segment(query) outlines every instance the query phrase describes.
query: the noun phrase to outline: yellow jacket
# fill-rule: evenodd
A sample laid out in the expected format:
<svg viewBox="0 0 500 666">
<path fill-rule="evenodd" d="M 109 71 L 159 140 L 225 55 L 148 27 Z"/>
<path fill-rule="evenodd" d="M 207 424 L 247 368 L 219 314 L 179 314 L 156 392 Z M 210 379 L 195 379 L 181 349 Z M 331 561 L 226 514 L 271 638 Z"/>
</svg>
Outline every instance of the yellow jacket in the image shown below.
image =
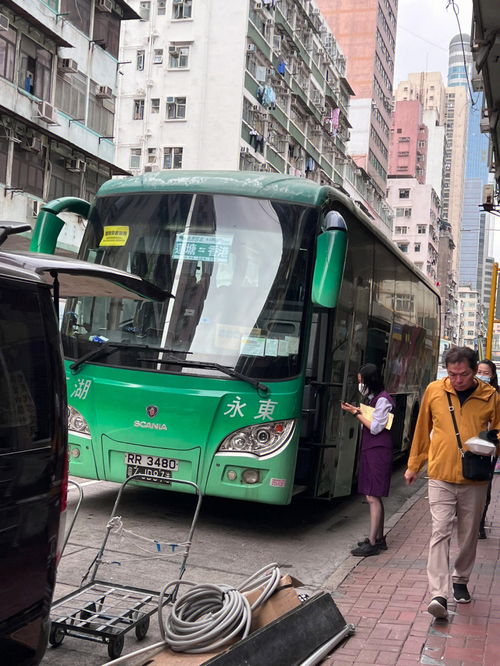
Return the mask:
<svg viewBox="0 0 500 666">
<path fill-rule="evenodd" d="M 417 472 L 428 462 L 428 476 L 432 479 L 461 484 L 487 483 L 467 480 L 462 475 L 461 455 L 458 446 L 448 402 L 445 391 L 450 394 L 459 431 L 464 449 L 466 440 L 488 429 L 500 429 L 500 395 L 488 384 L 479 380 L 476 389 L 462 405 L 448 377 L 429 383 L 424 394 L 412 442 L 408 463 L 408 469 Z M 497 443 L 497 455 L 500 451 L 500 445 Z"/>
</svg>

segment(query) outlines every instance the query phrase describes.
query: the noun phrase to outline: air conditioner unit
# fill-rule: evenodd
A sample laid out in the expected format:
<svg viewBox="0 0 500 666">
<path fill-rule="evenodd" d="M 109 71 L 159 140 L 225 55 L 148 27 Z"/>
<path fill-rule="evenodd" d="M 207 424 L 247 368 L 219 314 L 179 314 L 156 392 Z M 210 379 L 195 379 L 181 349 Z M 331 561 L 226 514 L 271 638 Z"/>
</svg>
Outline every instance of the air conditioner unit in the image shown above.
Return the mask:
<svg viewBox="0 0 500 666">
<path fill-rule="evenodd" d="M 149 164 L 151 165 L 146 165 L 144 168 L 144 172 L 147 173 L 155 172 L 159 171 L 159 166 L 156 164 Z"/>
<path fill-rule="evenodd" d="M 136 90 L 136 94 L 138 97 L 142 97 L 145 96 L 146 92 L 144 88 L 140 88 Z"/>
<path fill-rule="evenodd" d="M 256 52 L 256 45 L 252 43 L 249 43 L 247 46 L 247 51 L 250 52 Z"/>
<path fill-rule="evenodd" d="M 170 96 L 166 98 L 166 103 L 168 104 L 175 103 L 175 97 L 171 96 Z"/>
<path fill-rule="evenodd" d="M 23 142 L 22 147 L 29 151 L 35 152 L 37 153 L 41 151 L 43 145 L 41 139 L 38 137 L 26 137 Z"/>
<path fill-rule="evenodd" d="M 78 64 L 75 60 L 68 58 L 63 58 L 58 60 L 58 70 L 63 73 L 78 73 Z"/>
<path fill-rule="evenodd" d="M 96 96 L 96 98 L 103 99 L 111 99 L 112 97 L 112 90 L 110 86 L 107 86 L 101 85 L 97 87 Z"/>
<path fill-rule="evenodd" d="M 254 104 L 252 107 L 252 108 L 254 111 L 258 111 L 259 110 L 259 106 L 258 104 Z"/>
<path fill-rule="evenodd" d="M 102 12 L 106 12 L 111 13 L 113 9 L 113 4 L 112 0 L 96 0 L 96 10 Z"/>
<path fill-rule="evenodd" d="M 263 9 L 263 4 L 260 2 L 255 2 L 254 5 L 254 10 L 259 10 Z"/>
<path fill-rule="evenodd" d="M 43 121 L 49 124 L 58 124 L 56 117 L 56 113 L 55 109 L 52 105 L 45 101 L 40 101 L 42 102 L 38 102 L 38 118 Z"/>
<path fill-rule="evenodd" d="M 75 158 L 67 159 L 65 163 L 65 168 L 69 171 L 75 173 L 80 173 L 85 172 L 86 168 L 86 164 L 84 160 Z"/>
<path fill-rule="evenodd" d="M 274 20 L 270 18 L 266 19 L 266 24 L 268 25 L 272 25 L 274 22 Z"/>
<path fill-rule="evenodd" d="M 10 23 L 8 17 L 3 14 L 0 14 L 0 31 L 8 31 L 10 26 Z"/>
<path fill-rule="evenodd" d="M 240 153 L 243 154 L 248 154 L 250 151 L 249 147 L 241 147 L 240 149 Z"/>
</svg>

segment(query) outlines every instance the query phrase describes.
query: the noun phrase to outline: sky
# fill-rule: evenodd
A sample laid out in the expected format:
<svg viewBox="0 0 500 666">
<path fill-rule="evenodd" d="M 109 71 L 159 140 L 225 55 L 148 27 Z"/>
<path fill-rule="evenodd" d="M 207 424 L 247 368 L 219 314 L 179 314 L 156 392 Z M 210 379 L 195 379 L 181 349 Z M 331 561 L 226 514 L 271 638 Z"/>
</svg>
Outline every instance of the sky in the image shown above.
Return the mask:
<svg viewBox="0 0 500 666">
<path fill-rule="evenodd" d="M 398 20 L 395 67 L 394 88 L 401 81 L 406 79 L 409 73 L 425 71 L 442 71 L 445 85 L 448 65 L 448 49 L 451 38 L 459 32 L 456 16 L 451 5 L 447 8 L 450 0 L 398 0 Z M 455 7 L 457 7 L 462 33 L 470 35 L 472 10 L 472 0 L 454 0 Z"/>
</svg>

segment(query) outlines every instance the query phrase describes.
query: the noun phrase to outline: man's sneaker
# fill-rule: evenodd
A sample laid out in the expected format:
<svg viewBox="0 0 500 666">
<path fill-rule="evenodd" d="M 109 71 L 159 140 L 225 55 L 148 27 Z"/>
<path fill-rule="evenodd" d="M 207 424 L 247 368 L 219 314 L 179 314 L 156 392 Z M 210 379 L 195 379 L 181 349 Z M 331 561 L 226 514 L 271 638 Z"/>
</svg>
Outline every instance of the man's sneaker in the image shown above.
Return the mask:
<svg viewBox="0 0 500 666">
<path fill-rule="evenodd" d="M 448 615 L 447 607 L 447 603 L 446 598 L 440 597 L 433 598 L 428 606 L 428 612 L 436 618 L 439 619 L 447 619 Z"/>
<path fill-rule="evenodd" d="M 364 543 L 361 545 L 351 550 L 351 555 L 362 557 L 366 557 L 380 554 L 380 549 L 378 545 L 372 545 L 368 540 L 368 543 Z"/>
<path fill-rule="evenodd" d="M 471 597 L 466 584 L 458 583 L 453 583 L 453 592 L 454 600 L 458 603 L 466 604 L 471 602 Z"/>
<path fill-rule="evenodd" d="M 380 539 L 376 539 L 376 546 L 378 546 L 379 550 L 387 550 L 387 546 L 385 536 Z M 361 546 L 370 542 L 368 538 L 363 539 L 365 540 L 359 541 L 357 543 L 358 546 Z"/>
</svg>

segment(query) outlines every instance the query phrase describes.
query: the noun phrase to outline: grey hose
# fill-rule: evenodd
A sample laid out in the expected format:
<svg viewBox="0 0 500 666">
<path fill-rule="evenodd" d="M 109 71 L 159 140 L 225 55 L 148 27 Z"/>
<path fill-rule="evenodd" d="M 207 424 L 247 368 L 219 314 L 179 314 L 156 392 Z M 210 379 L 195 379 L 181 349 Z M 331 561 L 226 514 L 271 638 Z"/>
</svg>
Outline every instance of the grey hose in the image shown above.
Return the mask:
<svg viewBox="0 0 500 666">
<path fill-rule="evenodd" d="M 196 653 L 208 652 L 227 644 L 236 636 L 241 633 L 241 638 L 245 638 L 249 633 L 252 613 L 270 597 L 278 586 L 281 576 L 277 563 L 272 563 L 262 568 L 247 579 L 236 589 L 227 585 L 205 584 L 197 584 L 182 580 L 174 580 L 167 584 L 160 593 L 158 618 L 162 637 L 172 650 L 181 652 Z M 162 614 L 165 596 L 168 589 L 177 587 L 187 584 L 191 589 L 173 603 L 170 615 L 164 623 Z M 251 606 L 245 594 L 262 587 L 263 591 Z"/>
</svg>

